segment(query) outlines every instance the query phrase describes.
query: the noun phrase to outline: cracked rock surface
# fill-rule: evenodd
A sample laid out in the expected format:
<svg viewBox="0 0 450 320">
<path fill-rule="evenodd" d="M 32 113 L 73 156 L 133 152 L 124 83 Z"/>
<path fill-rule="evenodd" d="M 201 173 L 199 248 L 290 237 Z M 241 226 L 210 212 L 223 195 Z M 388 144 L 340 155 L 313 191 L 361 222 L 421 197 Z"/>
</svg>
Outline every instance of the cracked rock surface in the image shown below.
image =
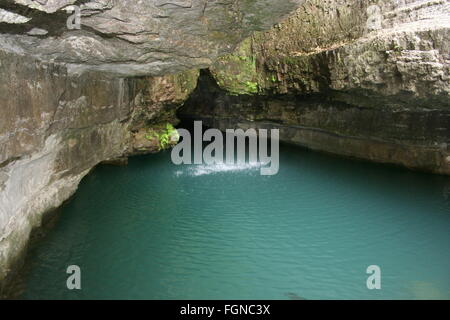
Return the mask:
<svg viewBox="0 0 450 320">
<path fill-rule="evenodd" d="M 138 75 L 160 75 L 182 71 L 186 69 L 206 67 L 218 56 L 233 50 L 236 45 L 253 31 L 267 29 L 297 7 L 303 0 L 163 0 L 141 1 L 102 0 L 88 1 L 66 0 L 2 0 L 0 4 L 0 48 L 12 52 L 29 55 L 46 62 L 60 62 L 68 64 L 70 72 L 81 73 L 87 70 L 105 71 L 129 76 Z M 79 29 L 68 29 L 76 26 L 76 15 L 79 11 L 80 17 Z"/>
</svg>

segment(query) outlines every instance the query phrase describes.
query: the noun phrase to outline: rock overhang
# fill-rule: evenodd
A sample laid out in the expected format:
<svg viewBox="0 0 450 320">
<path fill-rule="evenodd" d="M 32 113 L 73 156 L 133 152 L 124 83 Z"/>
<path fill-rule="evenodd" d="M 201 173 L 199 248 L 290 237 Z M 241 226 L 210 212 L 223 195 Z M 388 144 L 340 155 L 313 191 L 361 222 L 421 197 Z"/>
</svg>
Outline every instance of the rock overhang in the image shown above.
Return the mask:
<svg viewBox="0 0 450 320">
<path fill-rule="evenodd" d="M 5 18 L 0 20 L 0 49 L 34 57 L 41 61 L 67 64 L 69 72 L 80 73 L 87 71 L 97 71 L 113 73 L 123 76 L 161 75 L 178 72 L 187 69 L 208 67 L 216 58 L 233 50 L 235 46 L 253 32 L 268 29 L 298 7 L 303 0 L 161 0 L 139 1 L 99 0 L 94 1 L 60 0 L 3 0 L 0 6 L 5 12 Z M 79 29 L 74 18 L 80 12 Z"/>
</svg>

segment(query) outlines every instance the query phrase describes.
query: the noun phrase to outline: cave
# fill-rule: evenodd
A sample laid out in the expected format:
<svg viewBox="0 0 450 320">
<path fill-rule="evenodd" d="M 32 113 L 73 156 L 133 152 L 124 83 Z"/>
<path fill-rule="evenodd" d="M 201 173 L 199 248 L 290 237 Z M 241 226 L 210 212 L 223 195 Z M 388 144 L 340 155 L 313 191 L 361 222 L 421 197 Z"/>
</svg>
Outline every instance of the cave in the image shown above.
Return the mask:
<svg viewBox="0 0 450 320">
<path fill-rule="evenodd" d="M 449 36 L 448 1 L 422 0 L 154 0 L 148 1 L 6 0 L 0 7 L 0 299 L 20 299 L 281 300 L 449 299 L 450 127 Z M 263 175 L 268 162 L 278 170 Z M 189 133 L 190 147 L 179 152 Z M 180 161 L 181 155 L 192 156 L 193 161 Z"/>
</svg>

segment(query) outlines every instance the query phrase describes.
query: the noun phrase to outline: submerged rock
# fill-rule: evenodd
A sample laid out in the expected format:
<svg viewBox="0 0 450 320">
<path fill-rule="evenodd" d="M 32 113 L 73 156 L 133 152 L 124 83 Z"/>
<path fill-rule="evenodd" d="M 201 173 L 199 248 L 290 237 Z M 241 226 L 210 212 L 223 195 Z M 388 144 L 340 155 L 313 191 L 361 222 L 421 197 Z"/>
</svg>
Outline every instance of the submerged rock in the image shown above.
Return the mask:
<svg viewBox="0 0 450 320">
<path fill-rule="evenodd" d="M 307 300 L 307 299 L 296 294 L 296 293 L 295 293 L 290 292 L 286 293 L 286 296 L 291 300 Z"/>
</svg>

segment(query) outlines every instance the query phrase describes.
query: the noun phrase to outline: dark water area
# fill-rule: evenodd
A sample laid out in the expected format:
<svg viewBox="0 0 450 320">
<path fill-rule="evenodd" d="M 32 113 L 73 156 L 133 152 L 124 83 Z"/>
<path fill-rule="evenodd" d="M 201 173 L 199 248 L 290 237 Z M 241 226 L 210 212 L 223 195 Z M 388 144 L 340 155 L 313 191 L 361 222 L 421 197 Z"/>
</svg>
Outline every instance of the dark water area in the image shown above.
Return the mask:
<svg viewBox="0 0 450 320">
<path fill-rule="evenodd" d="M 173 165 L 169 151 L 130 159 L 129 165 L 124 167 L 99 166 L 83 180 L 76 195 L 63 209 L 58 223 L 30 254 L 28 272 L 25 276 L 26 289 L 21 298 L 28 299 L 450 299 L 450 181 L 448 177 L 418 173 L 399 168 L 345 159 L 313 152 L 289 145 L 280 145 L 280 172 L 273 176 L 261 176 L 258 165 Z M 381 269 L 382 290 L 368 290 L 366 268 L 377 264 Z M 81 290 L 68 290 L 66 268 L 77 264 L 81 270 Z"/>
</svg>

